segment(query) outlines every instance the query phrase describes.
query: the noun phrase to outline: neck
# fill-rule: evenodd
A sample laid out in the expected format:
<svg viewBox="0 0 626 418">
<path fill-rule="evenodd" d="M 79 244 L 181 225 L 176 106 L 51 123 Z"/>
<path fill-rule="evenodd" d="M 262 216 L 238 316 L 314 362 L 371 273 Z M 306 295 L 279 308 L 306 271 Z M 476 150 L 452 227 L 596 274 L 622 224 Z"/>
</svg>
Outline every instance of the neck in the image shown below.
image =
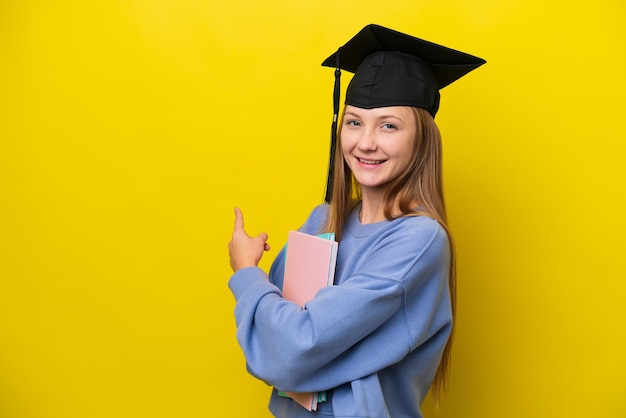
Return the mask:
<svg viewBox="0 0 626 418">
<path fill-rule="evenodd" d="M 361 209 L 359 219 L 362 224 L 367 224 L 379 222 L 386 220 L 384 212 L 385 205 L 384 194 L 384 190 L 381 191 L 368 189 L 362 190 L 361 193 L 362 202 L 361 200 Z M 394 202 L 391 214 L 394 217 L 402 216 L 397 199 Z M 416 207 L 420 205 L 416 201 L 412 203 L 412 207 Z"/>
<path fill-rule="evenodd" d="M 384 213 L 384 192 L 373 191 L 369 190 L 362 190 L 362 196 L 361 209 L 359 217 L 361 224 L 368 224 L 384 221 L 386 219 Z"/>
</svg>

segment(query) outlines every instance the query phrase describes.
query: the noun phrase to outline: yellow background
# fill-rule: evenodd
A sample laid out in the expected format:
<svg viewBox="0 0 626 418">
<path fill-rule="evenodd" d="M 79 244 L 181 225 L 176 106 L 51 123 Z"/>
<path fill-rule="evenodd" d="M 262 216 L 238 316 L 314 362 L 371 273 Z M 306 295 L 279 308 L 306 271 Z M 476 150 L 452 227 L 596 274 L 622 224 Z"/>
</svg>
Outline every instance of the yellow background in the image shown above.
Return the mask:
<svg viewBox="0 0 626 418">
<path fill-rule="evenodd" d="M 321 61 L 366 24 L 377 23 L 486 58 L 488 64 L 442 91 L 442 106 L 437 118 L 444 138 L 446 193 L 459 255 L 459 311 L 450 391 L 441 418 L 626 417 L 626 275 L 623 268 L 626 188 L 624 111 L 626 54 L 625 2 L 617 0 L 574 1 L 514 0 L 361 1 L 157 0 L 58 1 L 0 1 L 0 418 L 89 417 L 267 417 L 268 388 L 248 375 L 234 336 L 233 299 L 226 285 L 230 274 L 226 249 L 235 205 L 242 207 L 250 233 L 268 232 L 273 249 L 262 262 L 266 268 L 290 230 L 299 226 L 323 195 L 331 114 L 332 70 L 320 66 Z M 425 414 L 437 417 L 428 401 Z"/>
</svg>

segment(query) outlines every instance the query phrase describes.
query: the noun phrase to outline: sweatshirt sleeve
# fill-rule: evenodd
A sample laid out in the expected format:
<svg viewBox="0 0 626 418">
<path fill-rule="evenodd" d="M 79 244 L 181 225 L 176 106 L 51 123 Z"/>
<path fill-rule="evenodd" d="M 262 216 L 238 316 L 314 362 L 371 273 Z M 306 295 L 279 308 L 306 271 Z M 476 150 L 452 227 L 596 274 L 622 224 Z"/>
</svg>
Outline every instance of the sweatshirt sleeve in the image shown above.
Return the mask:
<svg viewBox="0 0 626 418">
<path fill-rule="evenodd" d="M 237 338 L 244 352 L 250 373 L 280 390 L 299 392 L 326 390 L 367 376 L 402 360 L 408 353 L 421 347 L 451 325 L 447 280 L 449 262 L 445 231 L 434 221 L 408 222 L 391 229 L 374 243 L 355 265 L 347 278 L 340 285 L 324 288 L 307 304 L 305 309 L 282 298 L 280 289 L 269 281 L 264 272 L 257 268 L 242 269 L 232 276 L 229 285 L 236 299 Z"/>
</svg>

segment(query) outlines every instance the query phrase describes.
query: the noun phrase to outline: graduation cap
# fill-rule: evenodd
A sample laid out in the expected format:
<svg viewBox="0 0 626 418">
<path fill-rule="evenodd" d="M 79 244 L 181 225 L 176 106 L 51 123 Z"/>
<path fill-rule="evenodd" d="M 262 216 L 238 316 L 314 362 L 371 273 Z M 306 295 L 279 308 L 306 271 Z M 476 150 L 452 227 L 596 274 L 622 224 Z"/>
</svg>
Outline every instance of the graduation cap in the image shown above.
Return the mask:
<svg viewBox="0 0 626 418">
<path fill-rule="evenodd" d="M 355 73 L 347 89 L 345 104 L 366 109 L 391 106 L 411 106 L 425 109 L 434 117 L 438 110 L 440 97 L 439 90 L 485 63 L 483 59 L 399 32 L 378 25 L 370 24 L 364 28 L 323 62 L 322 66 L 335 67 L 335 81 L 333 102 L 334 114 L 331 135 L 331 150 L 329 170 L 325 201 L 330 202 L 332 190 L 332 177 L 339 107 L 341 69 Z"/>
</svg>

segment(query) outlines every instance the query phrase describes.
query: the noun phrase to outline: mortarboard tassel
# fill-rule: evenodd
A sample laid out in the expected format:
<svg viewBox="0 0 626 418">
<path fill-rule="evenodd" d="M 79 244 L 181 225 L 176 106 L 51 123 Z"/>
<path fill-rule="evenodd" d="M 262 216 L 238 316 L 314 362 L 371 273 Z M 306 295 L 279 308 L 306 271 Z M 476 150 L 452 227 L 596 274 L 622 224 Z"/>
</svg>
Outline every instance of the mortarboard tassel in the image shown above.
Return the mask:
<svg viewBox="0 0 626 418">
<path fill-rule="evenodd" d="M 340 95 L 340 83 L 341 71 L 339 66 L 341 49 L 340 47 L 336 54 L 336 61 L 335 78 L 333 94 L 333 119 L 331 127 L 331 141 L 329 157 L 329 162 L 325 195 L 324 201 L 328 204 L 332 198 L 332 194 L 334 175 L 335 148 L 337 140 L 337 130 Z"/>
</svg>

